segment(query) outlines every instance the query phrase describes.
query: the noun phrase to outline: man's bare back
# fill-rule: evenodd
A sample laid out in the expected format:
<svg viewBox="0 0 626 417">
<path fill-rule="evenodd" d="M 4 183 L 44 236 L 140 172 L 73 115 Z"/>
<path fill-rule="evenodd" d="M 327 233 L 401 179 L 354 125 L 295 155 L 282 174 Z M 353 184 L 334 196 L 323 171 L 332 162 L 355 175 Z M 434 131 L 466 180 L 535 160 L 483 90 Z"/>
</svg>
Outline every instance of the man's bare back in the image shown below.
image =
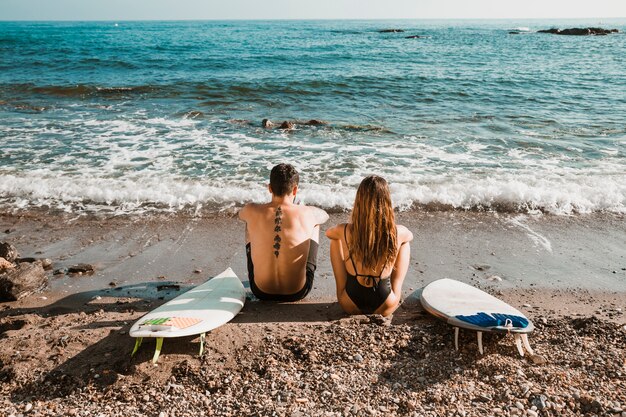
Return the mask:
<svg viewBox="0 0 626 417">
<path fill-rule="evenodd" d="M 289 297 L 272 297 L 276 295 L 292 296 L 296 299 L 302 298 L 311 289 L 306 286 L 311 285 L 316 263 L 317 247 L 319 239 L 319 225 L 327 221 L 329 217 L 325 211 L 315 207 L 293 204 L 298 189 L 296 184 L 286 195 L 278 196 L 272 193 L 272 202 L 265 204 L 248 204 L 239 212 L 239 217 L 246 222 L 246 241 L 249 258 L 248 266 L 251 288 L 257 297 L 264 299 L 274 299 L 280 301 L 289 301 Z"/>
</svg>

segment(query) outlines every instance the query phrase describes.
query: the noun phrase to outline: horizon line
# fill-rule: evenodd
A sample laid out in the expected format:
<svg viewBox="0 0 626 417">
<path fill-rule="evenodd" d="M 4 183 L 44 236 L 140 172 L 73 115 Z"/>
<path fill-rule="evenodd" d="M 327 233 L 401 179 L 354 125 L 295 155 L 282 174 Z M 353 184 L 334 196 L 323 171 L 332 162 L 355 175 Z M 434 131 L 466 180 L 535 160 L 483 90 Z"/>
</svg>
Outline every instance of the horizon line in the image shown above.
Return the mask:
<svg viewBox="0 0 626 417">
<path fill-rule="evenodd" d="M 486 17 L 437 17 L 403 18 L 300 18 L 260 18 L 256 19 L 242 18 L 204 18 L 200 19 L 194 18 L 168 19 L 155 18 L 135 19 L 32 19 L 0 19 L 0 22 L 155 22 L 159 21 L 164 22 L 197 22 L 220 21 L 323 21 L 388 21 L 392 20 L 396 21 L 437 20 L 456 20 L 460 21 L 473 20 L 495 21 L 500 20 L 591 20 L 600 19 L 609 20 L 626 19 L 626 16 L 614 17 L 604 17 L 598 16 L 596 17 Z"/>
</svg>

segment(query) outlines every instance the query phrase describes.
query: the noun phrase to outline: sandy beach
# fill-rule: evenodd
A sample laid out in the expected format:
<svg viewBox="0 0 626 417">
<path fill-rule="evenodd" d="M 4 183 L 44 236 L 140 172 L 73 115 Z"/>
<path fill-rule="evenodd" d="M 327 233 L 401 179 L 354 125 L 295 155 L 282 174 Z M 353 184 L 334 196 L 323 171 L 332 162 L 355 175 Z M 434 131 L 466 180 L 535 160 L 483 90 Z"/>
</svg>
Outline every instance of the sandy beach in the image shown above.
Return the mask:
<svg viewBox="0 0 626 417">
<path fill-rule="evenodd" d="M 0 374 L 3 415 L 160 416 L 207 415 L 413 415 L 418 416 L 551 415 L 626 415 L 626 245 L 626 223 L 621 215 L 558 216 L 449 211 L 400 213 L 397 220 L 414 231 L 411 266 L 404 287 L 404 303 L 390 320 L 375 316 L 346 317 L 337 306 L 326 238 L 321 239 L 315 286 L 309 297 L 300 303 L 278 304 L 257 302 L 251 294 L 239 317 L 208 334 L 206 354 L 198 358 L 198 338 L 166 341 L 158 366 L 151 363 L 153 345 L 148 341 L 134 359 L 129 356 L 134 342 L 127 333 L 133 322 L 156 306 L 231 266 L 247 287 L 242 224 L 230 213 L 205 217 L 187 217 L 179 215 L 98 217 L 36 213 L 6 214 L 0 217 L 1 240 L 13 243 L 24 257 L 50 258 L 53 262 L 48 289 L 19 301 L 0 303 Z M 460 352 L 454 352 L 452 329 L 421 311 L 419 289 L 442 276 L 464 281 L 494 294 L 525 312 L 537 327 L 530 340 L 538 356 L 521 358 L 509 336 L 487 336 L 485 356 L 478 353 L 474 333 L 462 331 Z M 81 262 L 95 265 L 94 275 L 65 275 L 64 269 Z M 347 213 L 332 214 L 328 226 L 347 220 Z"/>
</svg>

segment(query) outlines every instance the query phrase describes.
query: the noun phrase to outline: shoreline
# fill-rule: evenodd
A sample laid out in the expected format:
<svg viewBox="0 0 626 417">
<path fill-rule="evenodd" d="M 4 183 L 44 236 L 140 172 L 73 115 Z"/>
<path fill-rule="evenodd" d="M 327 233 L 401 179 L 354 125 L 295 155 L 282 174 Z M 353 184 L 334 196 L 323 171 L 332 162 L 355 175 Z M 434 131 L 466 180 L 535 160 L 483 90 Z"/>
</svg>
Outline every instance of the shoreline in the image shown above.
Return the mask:
<svg viewBox="0 0 626 417">
<path fill-rule="evenodd" d="M 447 211 L 442 212 L 415 211 L 395 213 L 397 222 L 406 226 L 416 235 L 411 247 L 411 263 L 403 291 L 404 298 L 433 280 L 448 277 L 492 290 L 541 288 L 626 292 L 626 248 L 623 244 L 626 233 L 626 216 L 615 214 L 595 214 L 567 216 Z M 245 285 L 247 275 L 244 240 L 244 223 L 231 213 L 217 213 L 207 217 L 178 215 L 129 216 L 80 216 L 68 214 L 59 215 L 31 212 L 18 215 L 0 213 L 0 240 L 15 244 L 23 257 L 51 258 L 54 270 L 63 269 L 75 264 L 86 263 L 95 265 L 95 274 L 83 276 L 52 275 L 48 292 L 60 295 L 106 288 L 113 282 L 118 286 L 148 282 L 173 281 L 195 286 L 231 266 Z M 322 234 L 327 227 L 349 220 L 349 213 L 330 213 L 330 219 L 322 228 L 314 289 L 307 299 L 328 301 L 334 299 L 334 280 L 329 258 L 329 241 Z"/>
<path fill-rule="evenodd" d="M 51 257 L 55 270 L 86 261 L 97 268 L 92 276 L 51 276 L 49 289 L 16 302 L 0 303 L 0 408 L 5 415 L 86 415 L 122 416 L 237 415 L 463 415 L 621 415 L 626 409 L 624 356 L 626 352 L 626 249 L 620 244 L 626 235 L 626 221 L 619 215 L 536 216 L 495 213 L 415 212 L 397 214 L 397 221 L 414 231 L 411 266 L 403 289 L 404 302 L 389 322 L 371 316 L 346 317 L 336 302 L 327 238 L 321 238 L 314 289 L 303 302 L 278 304 L 247 300 L 243 311 L 231 322 L 207 334 L 206 354 L 197 357 L 198 339 L 167 340 L 157 367 L 151 364 L 153 343 L 147 342 L 134 359 L 130 357 L 133 341 L 127 333 L 133 322 L 168 299 L 230 266 L 246 284 L 243 224 L 229 214 L 202 218 L 178 216 L 126 217 L 105 218 L 45 215 L 20 216 L 0 215 L 0 231 L 9 230 L 0 239 L 15 244 L 22 256 Z M 511 337 L 485 335 L 485 356 L 479 356 L 473 332 L 461 332 L 461 352 L 453 351 L 452 328 L 420 311 L 419 290 L 430 281 L 447 276 L 481 287 L 523 311 L 537 326 L 529 341 L 545 364 L 517 354 Z M 347 220 L 348 213 L 333 214 L 325 227 Z M 180 290 L 157 291 L 156 286 L 169 283 L 180 284 Z"/>
</svg>

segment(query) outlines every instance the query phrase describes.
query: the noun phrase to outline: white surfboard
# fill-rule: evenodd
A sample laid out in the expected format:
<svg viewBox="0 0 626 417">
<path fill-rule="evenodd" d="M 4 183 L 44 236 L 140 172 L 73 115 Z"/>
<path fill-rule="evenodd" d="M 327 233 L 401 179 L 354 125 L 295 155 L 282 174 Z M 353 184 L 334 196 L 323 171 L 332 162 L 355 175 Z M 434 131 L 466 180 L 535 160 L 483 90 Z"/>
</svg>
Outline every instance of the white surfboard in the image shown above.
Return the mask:
<svg viewBox="0 0 626 417">
<path fill-rule="evenodd" d="M 426 311 L 455 327 L 455 347 L 458 351 L 458 336 L 459 328 L 473 330 L 478 332 L 478 342 L 480 353 L 483 354 L 482 337 L 482 332 L 502 332 L 515 334 L 515 340 L 518 351 L 523 357 L 524 353 L 522 343 L 528 352 L 533 356 L 533 352 L 529 344 L 527 334 L 534 330 L 534 324 L 521 312 L 505 302 L 473 286 L 448 278 L 435 281 L 427 285 L 421 293 L 421 303 Z"/>
<path fill-rule="evenodd" d="M 142 317 L 130 328 L 129 336 L 137 338 L 132 354 L 136 353 L 145 337 L 156 338 L 156 348 L 153 360 L 154 364 L 158 359 L 164 338 L 169 338 L 196 335 L 200 335 L 200 356 L 203 352 L 205 333 L 231 321 L 245 305 L 245 290 L 241 282 L 232 269 L 228 268 L 227 270 L 198 286 L 171 300 Z"/>
</svg>

